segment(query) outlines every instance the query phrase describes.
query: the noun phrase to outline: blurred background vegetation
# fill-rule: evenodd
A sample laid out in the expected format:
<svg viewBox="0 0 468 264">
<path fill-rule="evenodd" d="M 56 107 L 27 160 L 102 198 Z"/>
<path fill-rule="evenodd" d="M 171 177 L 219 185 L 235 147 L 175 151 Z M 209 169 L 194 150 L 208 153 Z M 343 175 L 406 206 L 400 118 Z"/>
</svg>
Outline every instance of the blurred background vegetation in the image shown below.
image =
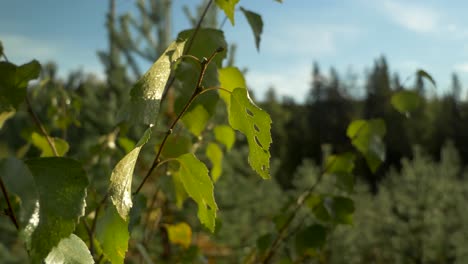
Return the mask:
<svg viewBox="0 0 468 264">
<path fill-rule="evenodd" d="M 321 263 L 468 263 L 468 214 L 465 208 L 468 195 L 468 103 L 461 94 L 462 84 L 454 73 L 449 91 L 444 96 L 435 96 L 429 91 L 435 88 L 420 77 L 410 78 L 393 73 L 387 59 L 383 56 L 370 63 L 370 69 L 364 76 L 340 75 L 334 68 L 322 69 L 318 63 L 311 63 L 310 88 L 303 102 L 297 102 L 291 98 L 276 96 L 274 86 L 264 96 L 259 105 L 271 115 L 273 142 L 271 149 L 273 180 L 262 181 L 246 166 L 247 150 L 245 138 L 239 137 L 231 151 L 225 155 L 223 173 L 215 189 L 220 210 L 218 228 L 213 237 L 197 223 L 195 203 L 187 201 L 183 210 L 177 208 L 175 194 L 170 192 L 168 177 L 161 177 L 157 187 L 165 190 L 141 201 L 154 204 L 153 209 L 133 221 L 142 221 L 133 235 L 145 237 L 146 245 L 151 254 L 169 262 L 216 261 L 211 263 L 237 263 L 248 254 L 259 236 L 274 228 L 274 220 L 281 211 L 281 205 L 314 183 L 326 155 L 353 150 L 345 129 L 352 120 L 363 118 L 383 118 L 388 126 L 385 141 L 387 152 L 386 161 L 375 174 L 371 173 L 362 159 L 357 161 L 355 200 L 357 207 L 352 226 L 339 227 L 327 243 Z M 171 40 L 171 0 L 137 0 L 139 13 L 119 15 L 115 14 L 115 0 L 110 0 L 107 19 L 109 49 L 97 52 L 106 70 L 106 79 L 102 80 L 81 71 L 71 72 L 67 78 L 58 78 L 56 65 L 52 62 L 43 63 L 43 71 L 40 81 L 31 88 L 31 100 L 41 119 L 52 134 L 66 139 L 72 147 L 68 155 L 85 161 L 84 165 L 96 189 L 88 195 L 95 198 L 106 189 L 113 165 L 126 153 L 143 130 L 118 126 L 120 106 L 126 101 L 132 84 L 145 70 L 139 68 L 139 60 L 155 61 Z M 0 158 L 12 155 L 19 157 L 36 156 L 39 150 L 28 143 L 34 128 L 24 113 L 8 121 L 0 132 Z M 0 263 L 24 263 L 25 254 L 22 244 L 12 240 L 15 229 L 2 217 L 0 224 Z M 173 223 L 187 221 L 193 228 L 193 244 L 188 250 L 175 244 L 171 249 L 164 248 L 164 235 L 159 223 Z M 391 96 L 403 87 L 417 92 L 424 99 L 417 111 L 405 116 L 396 111 L 391 105 Z M 136 171 L 146 171 L 154 154 L 152 149 L 144 149 Z M 218 27 L 222 22 L 215 10 L 211 9 L 203 27 Z M 170 119 L 174 114 L 174 94 L 168 93 L 164 118 Z M 201 10 L 185 8 L 184 12 L 194 25 Z M 139 262 L 139 255 L 133 250 L 128 253 L 128 262 Z M 235 44 L 232 44 L 227 65 L 233 64 L 235 57 Z M 221 110 L 212 123 L 226 119 Z M 365 80 L 362 88 L 356 81 L 358 77 Z M 178 257 L 177 261 L 168 259 L 167 253 Z M 365 90 L 364 95 L 357 95 L 356 90 Z M 286 244 L 282 250 L 289 251 Z"/>
</svg>

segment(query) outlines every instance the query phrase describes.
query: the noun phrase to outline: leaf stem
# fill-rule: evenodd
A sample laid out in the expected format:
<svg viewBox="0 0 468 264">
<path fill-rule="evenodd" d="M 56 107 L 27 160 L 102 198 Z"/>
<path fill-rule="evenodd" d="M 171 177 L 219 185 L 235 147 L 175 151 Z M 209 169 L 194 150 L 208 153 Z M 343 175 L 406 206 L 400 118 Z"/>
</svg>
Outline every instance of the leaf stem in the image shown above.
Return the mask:
<svg viewBox="0 0 468 264">
<path fill-rule="evenodd" d="M 34 111 L 32 107 L 32 105 L 27 95 L 25 96 L 28 112 L 36 125 L 39 129 L 42 134 L 46 139 L 48 143 L 51 148 L 53 153 L 55 156 L 59 156 L 54 144 L 51 138 L 45 129 L 45 128 L 35 112 Z"/>
<path fill-rule="evenodd" d="M 133 194 L 134 195 L 138 194 L 141 189 L 152 173 L 159 165 L 161 162 L 160 157 L 165 146 L 167 139 L 171 135 L 173 130 L 178 122 L 182 117 L 188 109 L 199 94 L 203 92 L 202 86 L 202 82 L 206 72 L 208 66 L 213 59 L 217 54 L 224 49 L 220 48 L 215 51 L 212 54 L 208 59 L 204 58 L 200 61 L 201 69 L 196 86 L 191 96 L 187 102 L 184 106 L 182 110 L 171 124 L 164 137 L 159 148 L 155 158 L 152 165 L 148 171 L 144 178 L 136 190 Z"/>
<path fill-rule="evenodd" d="M 10 200 L 8 196 L 8 193 L 4 183 L 1 177 L 0 178 L 0 185 L 3 195 L 5 198 L 8 208 L 7 207 L 8 212 L 7 214 L 15 226 L 17 230 L 20 230 L 20 227 L 12 207 Z"/>
</svg>

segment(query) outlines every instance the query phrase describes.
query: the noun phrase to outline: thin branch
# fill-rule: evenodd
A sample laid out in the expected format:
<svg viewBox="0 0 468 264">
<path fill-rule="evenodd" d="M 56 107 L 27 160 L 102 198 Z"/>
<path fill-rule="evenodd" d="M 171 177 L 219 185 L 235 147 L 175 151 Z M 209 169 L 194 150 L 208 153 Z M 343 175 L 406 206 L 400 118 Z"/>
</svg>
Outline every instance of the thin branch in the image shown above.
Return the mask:
<svg viewBox="0 0 468 264">
<path fill-rule="evenodd" d="M 35 112 L 34 111 L 32 107 L 32 105 L 27 95 L 25 96 L 28 112 L 36 125 L 39 129 L 42 134 L 46 139 L 48 143 L 51 148 L 53 153 L 55 156 L 59 156 L 54 143 L 53 143 L 52 139 L 47 132 L 45 128 Z"/>
<path fill-rule="evenodd" d="M 210 0 L 207 4 L 196 26 L 193 34 L 189 41 L 188 46 L 187 44 L 186 54 L 188 54 L 192 46 L 197 34 L 206 15 L 213 1 L 214 0 Z"/>
<path fill-rule="evenodd" d="M 12 207 L 10 200 L 8 196 L 8 193 L 4 183 L 1 177 L 0 178 L 0 185 L 3 195 L 4 196 L 8 207 L 7 210 L 7 214 L 15 226 L 18 231 L 20 230 L 19 222 L 18 222 Z"/>
<path fill-rule="evenodd" d="M 134 193 L 134 195 L 138 194 L 141 189 L 152 173 L 159 165 L 161 162 L 160 157 L 167 141 L 168 137 L 172 134 L 173 130 L 178 122 L 182 117 L 191 105 L 196 98 L 199 93 L 203 92 L 202 87 L 202 82 L 208 66 L 212 60 L 218 53 L 223 51 L 223 48 L 219 48 L 207 59 L 205 58 L 200 61 L 201 69 L 196 86 L 190 98 L 176 118 L 172 123 L 166 133 L 162 141 L 155 158 L 151 167 L 148 171 L 144 178 Z"/>
</svg>

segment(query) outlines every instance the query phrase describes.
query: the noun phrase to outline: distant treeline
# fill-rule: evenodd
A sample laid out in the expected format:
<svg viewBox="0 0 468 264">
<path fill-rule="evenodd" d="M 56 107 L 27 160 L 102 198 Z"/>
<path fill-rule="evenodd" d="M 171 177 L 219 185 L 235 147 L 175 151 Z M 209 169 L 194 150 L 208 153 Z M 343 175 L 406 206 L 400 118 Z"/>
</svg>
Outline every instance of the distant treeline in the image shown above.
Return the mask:
<svg viewBox="0 0 468 264">
<path fill-rule="evenodd" d="M 354 80 L 348 78 L 342 79 L 335 69 L 331 68 L 329 74 L 324 74 L 317 63 L 313 64 L 311 86 L 304 103 L 298 103 L 289 97 L 278 98 L 273 88 L 268 91 L 262 106 L 271 114 L 273 122 L 272 128 L 273 136 L 272 155 L 281 162 L 275 177 L 284 188 L 290 188 L 294 172 L 305 158 L 312 159 L 320 165 L 325 152 L 339 153 L 353 150 L 346 133 L 347 126 L 354 119 L 382 118 L 386 122 L 387 132 L 385 137 L 386 149 L 386 161 L 374 176 L 367 168 L 362 160 L 358 161 L 358 175 L 365 178 L 374 192 L 378 190 L 378 184 L 389 167 L 401 168 L 400 160 L 404 157 L 411 158 L 413 145 L 419 145 L 437 161 L 440 151 L 446 141 L 452 141 L 460 154 L 462 163 L 468 164 L 468 102 L 461 100 L 462 85 L 457 75 L 453 74 L 449 93 L 441 97 L 427 97 L 428 91 L 435 88 L 421 77 L 415 75 L 414 79 L 402 83 L 398 74 L 392 74 L 385 58 L 375 60 L 373 67 L 367 74 L 364 87 L 357 87 Z M 391 104 L 391 96 L 404 88 L 414 90 L 423 97 L 423 102 L 417 110 L 405 116 L 395 110 Z M 363 97 L 353 96 L 357 88 L 364 88 L 365 93 Z"/>
</svg>

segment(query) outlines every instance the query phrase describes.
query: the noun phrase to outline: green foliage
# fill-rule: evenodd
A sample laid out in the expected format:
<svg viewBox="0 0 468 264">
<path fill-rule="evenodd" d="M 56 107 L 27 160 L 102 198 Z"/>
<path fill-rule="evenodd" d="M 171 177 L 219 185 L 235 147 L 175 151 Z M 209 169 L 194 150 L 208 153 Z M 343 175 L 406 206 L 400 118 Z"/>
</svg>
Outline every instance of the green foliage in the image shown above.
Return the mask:
<svg viewBox="0 0 468 264">
<path fill-rule="evenodd" d="M 32 217 L 29 224 L 25 229 L 26 234 L 31 235 L 31 240 L 30 251 L 33 262 L 38 262 L 46 257 L 53 247 L 57 246 L 61 239 L 65 238 L 71 235 L 74 230 L 79 218 L 83 215 L 85 206 L 86 190 L 88 182 L 85 172 L 79 162 L 68 158 L 61 158 L 51 157 L 49 158 L 39 158 L 28 160 L 26 163 L 33 176 L 38 194 L 38 206 L 37 210 Z"/>
<path fill-rule="evenodd" d="M 314 254 L 314 249 L 319 249 L 325 245 L 327 234 L 327 229 L 323 226 L 319 224 L 315 224 L 305 228 L 299 233 L 296 235 L 295 240 L 296 252 L 299 256 L 310 254 Z"/>
<path fill-rule="evenodd" d="M 419 69 L 418 71 L 417 69 L 416 75 L 419 77 L 425 78 L 425 79 L 429 80 L 434 87 L 436 86 L 436 82 L 435 81 L 430 74 L 425 71 L 421 69 Z"/>
<path fill-rule="evenodd" d="M 128 247 L 128 243 L 130 236 L 128 229 L 128 221 L 122 218 L 119 213 L 114 206 L 109 206 L 106 210 L 104 216 L 98 219 L 97 227 L 96 232 L 96 237 L 99 242 L 102 249 L 104 255 L 111 263 L 115 264 L 124 263 L 125 255 L 127 251 Z"/>
<path fill-rule="evenodd" d="M 31 143 L 36 147 L 41 150 L 41 157 L 51 157 L 55 156 L 54 152 L 51 146 L 45 137 L 35 132 L 34 131 L 31 135 Z M 51 138 L 52 143 L 53 143 L 59 157 L 65 156 L 69 149 L 69 145 L 68 144 L 65 140 L 58 138 Z"/>
<path fill-rule="evenodd" d="M 214 189 L 213 184 L 208 174 L 208 168 L 192 154 L 184 154 L 176 159 L 180 166 L 179 170 L 174 174 L 177 174 L 187 193 L 198 205 L 198 217 L 201 223 L 205 225 L 210 230 L 213 232 L 215 227 L 215 219 L 218 208 L 214 198 L 213 188 Z"/>
<path fill-rule="evenodd" d="M 242 7 L 241 6 L 241 10 L 245 16 L 251 28 L 254 35 L 256 47 L 258 51 L 260 48 L 261 35 L 263 31 L 263 22 L 262 17 L 258 14 Z"/>
<path fill-rule="evenodd" d="M 206 155 L 209 159 L 212 165 L 211 173 L 211 177 L 214 183 L 215 182 L 216 182 L 221 175 L 222 173 L 222 165 L 223 153 L 221 149 L 218 144 L 214 143 L 209 143 L 206 148 Z"/>
<path fill-rule="evenodd" d="M 228 151 L 231 150 L 231 149 L 235 142 L 235 133 L 231 127 L 226 125 L 219 125 L 214 128 L 215 139 L 220 143 L 224 145 Z"/>
<path fill-rule="evenodd" d="M 231 23 L 234 27 L 235 24 L 234 17 L 234 15 L 236 4 L 240 1 L 238 0 L 216 0 L 215 2 L 224 12 L 229 19 Z"/>
<path fill-rule="evenodd" d="M 404 90 L 406 91 L 400 91 L 393 95 L 391 99 L 391 103 L 395 108 L 397 110 L 401 113 L 403 114 L 407 114 L 416 110 L 421 106 L 422 102 L 422 98 L 416 92 L 412 91 L 408 91 Z"/>
<path fill-rule="evenodd" d="M 347 136 L 351 139 L 352 143 L 364 156 L 370 169 L 374 172 L 378 169 L 379 165 L 385 160 L 385 146 L 383 142 L 383 138 L 386 132 L 386 126 L 383 120 L 377 119 L 368 121 L 364 120 L 356 120 L 351 123 L 348 127 L 347 132 Z"/>
</svg>

